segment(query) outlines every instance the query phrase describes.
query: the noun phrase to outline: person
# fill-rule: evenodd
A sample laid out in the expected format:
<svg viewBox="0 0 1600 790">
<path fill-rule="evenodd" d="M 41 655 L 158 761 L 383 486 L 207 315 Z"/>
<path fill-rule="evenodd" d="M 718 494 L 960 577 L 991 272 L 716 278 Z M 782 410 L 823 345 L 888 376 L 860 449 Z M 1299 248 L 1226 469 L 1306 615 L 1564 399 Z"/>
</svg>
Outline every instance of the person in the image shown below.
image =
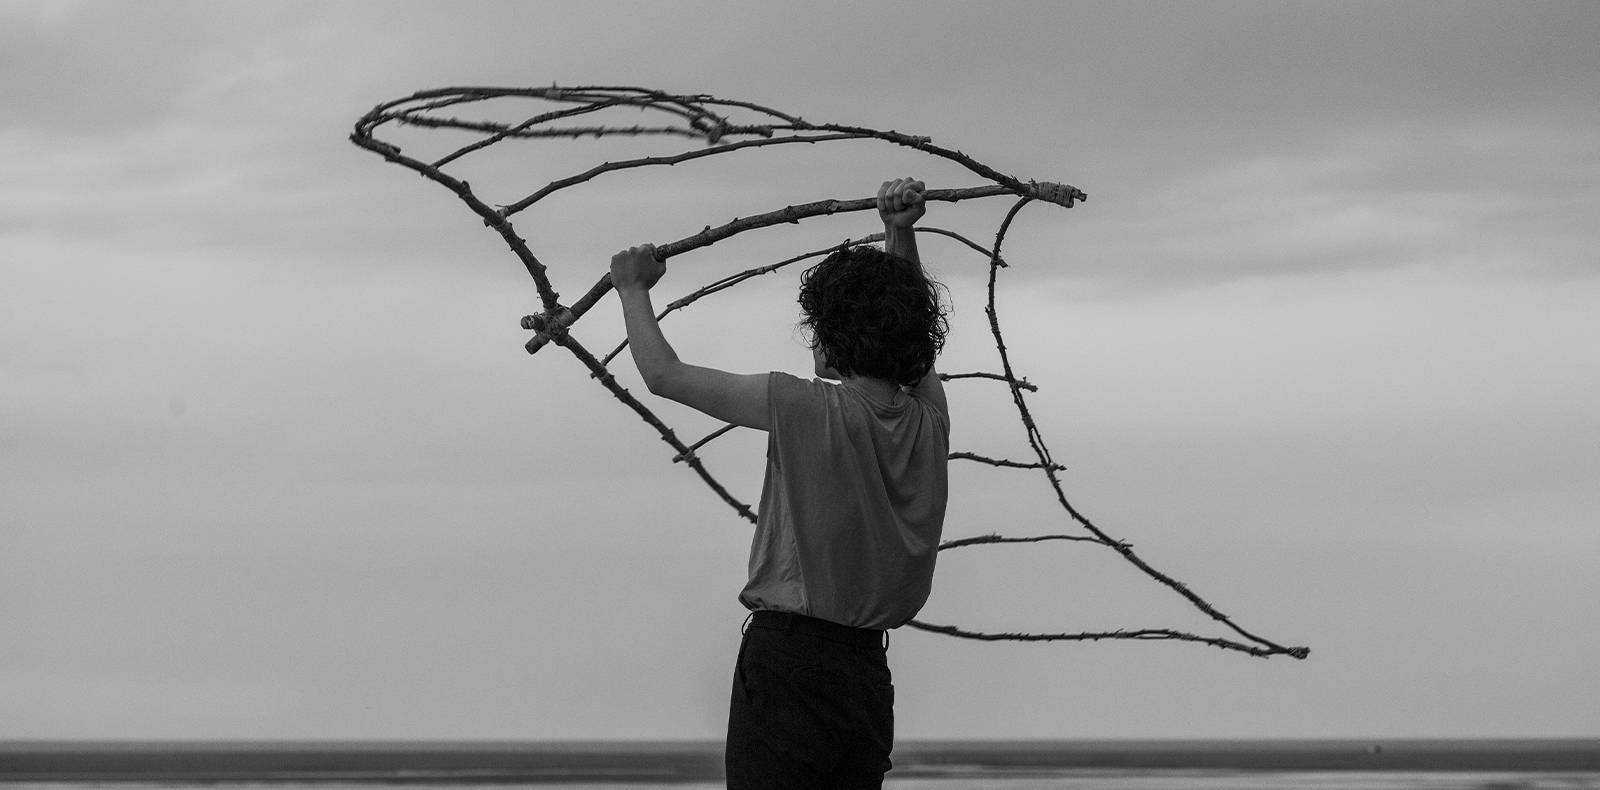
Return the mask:
<svg viewBox="0 0 1600 790">
<path fill-rule="evenodd" d="M 768 432 L 766 473 L 741 602 L 750 609 L 734 673 L 725 756 L 728 788 L 881 788 L 893 743 L 893 685 L 887 661 L 887 631 L 910 621 L 928 598 L 945 514 L 950 420 L 943 386 L 934 364 L 948 331 L 938 286 L 921 268 L 913 227 L 924 214 L 923 183 L 906 177 L 882 183 L 876 203 L 885 229 L 885 251 L 863 245 L 841 248 L 804 273 L 799 297 L 817 379 L 805 380 L 780 372 L 744 376 L 682 362 L 661 332 L 649 294 L 666 269 L 649 244 L 618 252 L 611 260 L 611 281 L 621 297 L 632 357 L 650 391 L 727 422 Z"/>
</svg>

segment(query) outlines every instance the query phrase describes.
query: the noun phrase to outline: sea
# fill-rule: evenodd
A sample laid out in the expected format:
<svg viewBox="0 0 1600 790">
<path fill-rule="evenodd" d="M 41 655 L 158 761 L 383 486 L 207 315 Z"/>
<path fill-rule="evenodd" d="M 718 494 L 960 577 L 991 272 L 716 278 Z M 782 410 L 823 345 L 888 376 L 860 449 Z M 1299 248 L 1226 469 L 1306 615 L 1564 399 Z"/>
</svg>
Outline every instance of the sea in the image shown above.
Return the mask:
<svg viewBox="0 0 1600 790">
<path fill-rule="evenodd" d="M 1284 790 L 1600 790 L 1600 742 L 1600 738 L 1521 740 L 1215 740 L 915 741 L 897 745 L 887 790 Z M 638 790 L 668 787 L 702 790 L 721 788 L 721 743 L 706 741 L 638 742 L 134 742 L 0 741 L 0 790 L 202 790 L 374 790 L 375 785 L 403 785 L 409 790 L 503 790 L 509 787 L 560 787 L 566 790 Z"/>
</svg>

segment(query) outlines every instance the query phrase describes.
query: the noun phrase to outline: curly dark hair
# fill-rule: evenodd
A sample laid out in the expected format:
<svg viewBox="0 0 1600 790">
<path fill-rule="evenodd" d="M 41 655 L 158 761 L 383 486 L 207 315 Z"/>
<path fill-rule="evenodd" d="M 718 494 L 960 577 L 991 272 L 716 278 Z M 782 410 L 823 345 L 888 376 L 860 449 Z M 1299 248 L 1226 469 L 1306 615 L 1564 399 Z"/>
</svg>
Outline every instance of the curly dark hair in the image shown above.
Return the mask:
<svg viewBox="0 0 1600 790">
<path fill-rule="evenodd" d="M 842 376 L 865 376 L 886 379 L 902 385 L 913 385 L 930 371 L 943 346 L 948 327 L 939 291 L 943 286 L 925 275 L 919 263 L 865 245 L 841 248 L 803 273 L 798 301 L 804 314 L 801 324 L 808 331 L 812 348 L 821 350 L 825 363 Z"/>
</svg>

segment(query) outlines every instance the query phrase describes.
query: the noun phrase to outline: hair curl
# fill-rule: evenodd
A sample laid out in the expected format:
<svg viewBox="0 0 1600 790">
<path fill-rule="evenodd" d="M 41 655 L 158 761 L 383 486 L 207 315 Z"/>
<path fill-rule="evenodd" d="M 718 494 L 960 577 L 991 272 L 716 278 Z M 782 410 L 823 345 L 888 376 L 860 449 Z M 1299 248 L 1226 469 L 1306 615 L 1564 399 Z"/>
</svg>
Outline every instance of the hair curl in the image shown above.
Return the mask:
<svg viewBox="0 0 1600 790">
<path fill-rule="evenodd" d="M 948 327 L 939 291 L 943 287 L 925 274 L 918 263 L 865 245 L 841 248 L 803 273 L 798 301 L 804 313 L 800 324 L 809 332 L 811 348 L 821 350 L 825 363 L 842 376 L 865 376 L 886 379 L 902 385 L 913 385 L 930 371 L 943 346 Z"/>
</svg>

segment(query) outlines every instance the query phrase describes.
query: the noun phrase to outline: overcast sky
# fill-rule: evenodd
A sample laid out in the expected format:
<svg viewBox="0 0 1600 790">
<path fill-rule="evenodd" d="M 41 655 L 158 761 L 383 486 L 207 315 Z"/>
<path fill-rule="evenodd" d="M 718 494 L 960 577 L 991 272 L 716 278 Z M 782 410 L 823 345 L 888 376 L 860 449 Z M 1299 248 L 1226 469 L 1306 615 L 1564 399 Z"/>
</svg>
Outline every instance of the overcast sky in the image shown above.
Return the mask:
<svg viewBox="0 0 1600 790">
<path fill-rule="evenodd" d="M 1029 207 L 1014 230 L 998 298 L 1014 363 L 1040 390 L 1030 401 L 1077 508 L 1255 632 L 1314 650 L 1309 661 L 1260 660 L 1186 643 L 988 644 L 901 630 L 892 643 L 901 738 L 1599 736 L 1600 529 L 1600 9 L 1596 3 L 1106 3 L 0 3 L 0 643 L 0 738 L 719 738 L 724 728 L 750 530 L 558 347 L 528 358 L 518 319 L 537 308 L 530 280 L 502 243 L 445 190 L 348 143 L 350 124 L 377 103 L 446 85 L 632 85 L 760 102 L 809 119 L 921 133 L 1019 177 L 1073 183 L 1091 196 L 1077 208 Z M 940 188 L 981 182 L 928 156 L 870 146 L 718 156 L 659 175 L 610 177 L 522 214 L 517 225 L 569 298 L 588 288 L 614 250 L 801 201 L 870 196 L 883 178 L 918 174 Z M 1102 548 L 1046 543 L 945 553 L 924 620 L 983 628 L 1049 630 L 1160 627 L 1224 633 Z M 798 271 L 786 270 L 679 315 L 666 329 L 686 360 L 744 371 L 810 369 L 792 298 Z M 957 464 L 947 536 L 1069 530 L 1041 476 Z M 749 236 L 675 261 L 661 288 L 674 297 L 725 274 L 875 231 L 872 216 L 857 214 Z M 982 310 L 982 261 L 953 243 L 928 239 L 923 257 L 951 289 L 955 328 L 944 370 L 995 370 Z M 612 155 L 593 140 L 483 151 L 473 186 L 507 202 Z M 952 382 L 955 448 L 1025 459 L 1025 436 L 1001 385 Z M 706 463 L 748 501 L 760 489 L 761 436 L 740 431 L 706 450 Z M 1005 203 L 932 207 L 926 222 L 988 239 Z M 609 349 L 623 329 L 610 303 L 574 329 L 592 349 Z M 694 437 L 705 423 L 663 406 Z"/>
</svg>

